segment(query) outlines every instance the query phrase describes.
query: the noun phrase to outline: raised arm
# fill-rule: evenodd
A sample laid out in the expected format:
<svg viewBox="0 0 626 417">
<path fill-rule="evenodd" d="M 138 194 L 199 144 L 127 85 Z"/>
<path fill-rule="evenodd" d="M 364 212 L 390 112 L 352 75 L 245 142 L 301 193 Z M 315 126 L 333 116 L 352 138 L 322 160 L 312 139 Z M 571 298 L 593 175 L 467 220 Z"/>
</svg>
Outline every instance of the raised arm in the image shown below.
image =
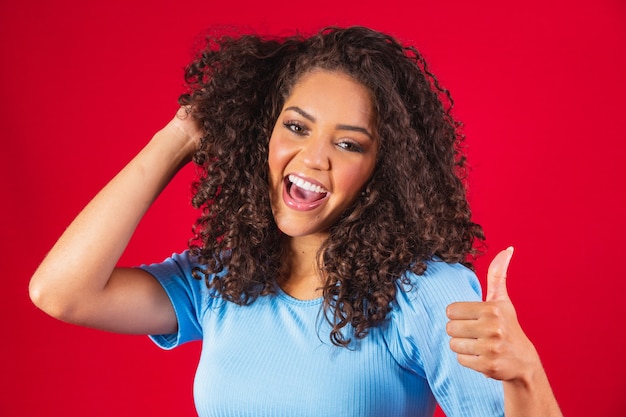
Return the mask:
<svg viewBox="0 0 626 417">
<path fill-rule="evenodd" d="M 198 145 L 201 132 L 185 108 L 180 108 L 176 115 L 163 129 L 156 133 L 150 141 L 95 197 L 74 220 L 56 243 L 32 277 L 29 288 L 31 299 L 39 308 L 54 317 L 67 322 L 121 333 L 154 334 L 170 333 L 176 330 L 177 324 L 173 309 L 165 292 L 157 281 L 147 273 L 138 269 L 115 267 L 143 215 L 170 180 L 191 158 Z"/>
<path fill-rule="evenodd" d="M 451 304 L 446 311 L 450 321 L 446 329 L 451 337 L 450 346 L 457 354 L 460 364 L 484 374 L 488 377 L 503 381 L 505 412 L 505 417 L 563 417 L 535 347 L 524 333 L 517 319 L 516 313 L 506 288 L 506 273 L 513 251 L 511 247 L 496 256 L 489 267 L 486 298 L 485 302 L 464 302 Z"/>
</svg>

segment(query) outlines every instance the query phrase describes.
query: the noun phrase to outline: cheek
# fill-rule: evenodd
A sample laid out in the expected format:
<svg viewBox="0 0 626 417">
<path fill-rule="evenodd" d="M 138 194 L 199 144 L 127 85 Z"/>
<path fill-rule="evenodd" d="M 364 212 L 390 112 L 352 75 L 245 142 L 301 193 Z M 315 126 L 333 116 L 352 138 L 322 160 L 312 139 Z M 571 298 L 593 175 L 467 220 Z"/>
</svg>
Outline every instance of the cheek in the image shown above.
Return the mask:
<svg viewBox="0 0 626 417">
<path fill-rule="evenodd" d="M 270 138 L 268 150 L 268 163 L 271 169 L 276 168 L 283 169 L 286 164 L 298 151 L 298 146 L 290 139 L 288 134 L 281 129 L 275 129 Z"/>
<path fill-rule="evenodd" d="M 364 161 L 363 163 L 349 167 L 342 173 L 343 183 L 352 190 L 358 190 L 360 193 L 361 188 L 370 180 L 374 170 L 374 163 L 370 161 Z"/>
<path fill-rule="evenodd" d="M 285 148 L 280 143 L 280 139 L 273 136 L 270 140 L 268 154 L 268 164 L 270 179 L 274 184 L 277 180 L 282 182 L 282 178 L 287 158 Z"/>
</svg>

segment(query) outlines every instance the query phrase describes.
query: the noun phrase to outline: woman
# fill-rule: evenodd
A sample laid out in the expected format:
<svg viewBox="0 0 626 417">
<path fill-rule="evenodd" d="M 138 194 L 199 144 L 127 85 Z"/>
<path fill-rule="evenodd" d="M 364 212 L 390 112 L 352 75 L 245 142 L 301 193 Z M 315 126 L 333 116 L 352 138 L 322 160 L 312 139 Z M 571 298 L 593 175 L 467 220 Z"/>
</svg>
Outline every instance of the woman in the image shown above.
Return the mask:
<svg viewBox="0 0 626 417">
<path fill-rule="evenodd" d="M 475 239 L 483 239 L 481 227 L 472 222 L 462 181 L 464 164 L 457 124 L 450 115 L 451 101 L 414 48 L 403 46 L 388 36 L 362 27 L 327 29 L 309 38 L 264 39 L 254 36 L 210 41 L 185 74 L 191 92 L 181 97 L 181 110 L 77 217 L 50 252 L 31 281 L 31 298 L 40 308 L 60 320 L 117 332 L 148 334 L 165 349 L 192 340 L 204 341 L 195 384 L 196 405 L 200 415 L 430 416 L 438 402 L 448 416 L 541 416 L 561 415 L 536 352 L 520 328 L 503 283 L 511 250 L 499 254 L 490 272 L 487 302 L 481 304 L 479 283 L 469 267 Z M 202 209 L 189 250 L 157 264 L 123 269 L 116 265 L 143 214 L 177 171 L 192 159 L 204 170 L 195 187 L 193 205 Z"/>
</svg>

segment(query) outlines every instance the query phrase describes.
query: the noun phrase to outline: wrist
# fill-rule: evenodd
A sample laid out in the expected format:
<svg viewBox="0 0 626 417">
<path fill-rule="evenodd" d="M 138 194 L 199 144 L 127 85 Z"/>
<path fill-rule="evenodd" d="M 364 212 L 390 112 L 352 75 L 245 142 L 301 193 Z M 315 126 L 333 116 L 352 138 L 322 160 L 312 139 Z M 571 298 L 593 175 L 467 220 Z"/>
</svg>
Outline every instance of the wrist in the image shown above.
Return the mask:
<svg viewBox="0 0 626 417">
<path fill-rule="evenodd" d="M 187 136 L 184 135 L 180 132 L 170 129 L 163 129 L 155 134 L 150 142 L 150 146 L 157 148 L 162 153 L 168 155 L 169 160 L 176 161 L 182 165 L 183 165 L 190 161 L 196 149 Z"/>
<path fill-rule="evenodd" d="M 149 145 L 157 147 L 162 152 L 168 154 L 173 161 L 177 161 L 181 166 L 191 161 L 193 155 L 197 150 L 199 146 L 200 136 L 195 136 L 173 121 L 177 120 L 175 119 L 154 135 Z"/>
<path fill-rule="evenodd" d="M 168 148 L 168 151 L 172 151 L 181 158 L 184 163 L 189 162 L 194 154 L 198 149 L 200 144 L 200 140 L 203 135 L 192 115 L 188 107 L 182 107 L 178 109 L 175 117 L 156 134 L 153 140 L 157 142 L 164 142 L 161 144 Z"/>
<path fill-rule="evenodd" d="M 539 362 L 538 366 L 534 366 L 527 369 L 519 377 L 509 380 L 503 381 L 505 404 L 505 415 L 508 417 L 525 417 L 529 416 L 562 417 L 562 414 L 553 393 L 544 369 Z"/>
<path fill-rule="evenodd" d="M 518 388 L 531 387 L 535 385 L 540 376 L 545 374 L 539 355 L 534 346 L 529 340 L 527 347 L 523 350 L 524 354 L 519 357 L 518 371 L 514 377 L 508 380 L 504 381 L 513 386 L 517 386 Z"/>
</svg>

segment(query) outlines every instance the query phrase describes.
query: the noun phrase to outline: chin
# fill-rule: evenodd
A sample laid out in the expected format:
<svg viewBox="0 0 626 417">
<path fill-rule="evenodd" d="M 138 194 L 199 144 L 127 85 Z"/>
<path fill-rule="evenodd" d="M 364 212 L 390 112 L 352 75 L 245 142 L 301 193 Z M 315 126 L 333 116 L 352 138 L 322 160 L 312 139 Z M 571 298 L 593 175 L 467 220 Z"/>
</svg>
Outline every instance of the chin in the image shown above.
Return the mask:
<svg viewBox="0 0 626 417">
<path fill-rule="evenodd" d="M 315 237 L 322 238 L 326 238 L 329 234 L 329 229 L 320 227 L 321 228 L 313 227 L 298 227 L 293 224 L 293 222 L 287 222 L 287 224 L 280 225 L 280 222 L 277 222 L 278 229 L 285 235 L 291 238 Z"/>
</svg>

